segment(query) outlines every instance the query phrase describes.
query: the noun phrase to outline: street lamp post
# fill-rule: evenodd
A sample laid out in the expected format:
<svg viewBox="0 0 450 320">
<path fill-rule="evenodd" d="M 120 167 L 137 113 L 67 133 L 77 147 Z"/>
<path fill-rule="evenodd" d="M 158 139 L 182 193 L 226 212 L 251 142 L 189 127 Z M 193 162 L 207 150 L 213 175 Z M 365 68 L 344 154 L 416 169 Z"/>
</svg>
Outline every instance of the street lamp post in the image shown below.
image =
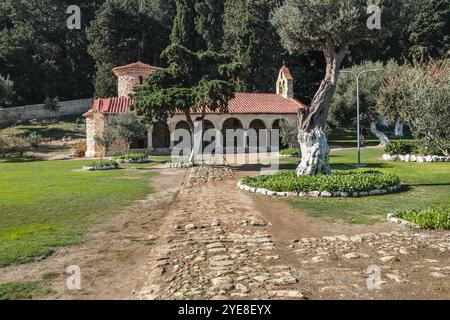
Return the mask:
<svg viewBox="0 0 450 320">
<path fill-rule="evenodd" d="M 344 73 L 349 73 L 354 75 L 356 79 L 357 89 L 357 120 L 357 140 L 358 160 L 357 167 L 362 167 L 365 165 L 362 165 L 361 160 L 361 139 L 360 134 L 361 136 L 360 127 L 360 94 L 359 89 L 360 85 L 359 82 L 360 76 L 366 73 L 371 72 L 381 71 L 383 69 L 371 69 L 369 70 L 365 70 L 359 73 L 357 73 L 351 70 L 342 70 L 339 72 Z"/>
</svg>

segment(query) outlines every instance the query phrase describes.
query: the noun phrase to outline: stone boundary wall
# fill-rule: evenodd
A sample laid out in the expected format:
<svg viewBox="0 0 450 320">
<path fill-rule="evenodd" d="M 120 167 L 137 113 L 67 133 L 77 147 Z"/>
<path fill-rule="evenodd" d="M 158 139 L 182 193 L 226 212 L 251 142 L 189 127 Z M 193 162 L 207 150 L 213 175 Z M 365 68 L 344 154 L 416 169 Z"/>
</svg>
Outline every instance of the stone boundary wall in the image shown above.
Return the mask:
<svg viewBox="0 0 450 320">
<path fill-rule="evenodd" d="M 90 99 L 85 99 L 57 102 L 60 107 L 59 111 L 55 114 L 48 111 L 44 108 L 44 104 L 40 104 L 23 106 L 10 108 L 0 109 L 0 128 L 26 121 L 35 120 L 42 120 L 62 117 L 65 116 L 80 116 L 92 108 L 93 99 L 89 98 Z"/>
</svg>

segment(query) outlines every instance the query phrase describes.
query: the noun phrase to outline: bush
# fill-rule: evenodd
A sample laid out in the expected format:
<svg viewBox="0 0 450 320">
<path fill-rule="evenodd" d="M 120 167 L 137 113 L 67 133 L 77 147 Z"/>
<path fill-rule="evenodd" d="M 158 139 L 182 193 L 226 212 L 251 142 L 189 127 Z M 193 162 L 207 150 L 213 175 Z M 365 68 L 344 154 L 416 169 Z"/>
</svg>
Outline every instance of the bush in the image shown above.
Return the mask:
<svg viewBox="0 0 450 320">
<path fill-rule="evenodd" d="M 376 171 L 340 171 L 336 170 L 330 175 L 302 176 L 297 178 L 295 170 L 283 171 L 273 175 L 265 175 L 253 177 L 244 177 L 243 184 L 251 187 L 266 189 L 277 192 L 310 192 L 314 191 L 345 192 L 366 192 L 374 190 L 381 190 L 396 186 L 400 183 L 400 179 L 395 175 L 387 173 L 383 173 Z"/>
<path fill-rule="evenodd" d="M 32 146 L 30 142 L 25 138 L 18 136 L 10 136 L 12 137 L 4 138 L 0 144 L 2 144 L 3 145 L 1 154 L 4 156 L 8 154 L 18 155 L 23 158 L 24 153 L 31 150 Z"/>
<path fill-rule="evenodd" d="M 288 149 L 280 150 L 280 155 L 284 156 L 297 157 L 301 157 L 301 149 L 297 148 L 290 148 Z"/>
<path fill-rule="evenodd" d="M 396 155 L 404 155 L 416 153 L 419 147 L 417 143 L 409 141 L 395 141 L 388 144 L 385 148 L 385 152 L 389 154 Z"/>
<path fill-rule="evenodd" d="M 405 155 L 409 154 L 424 155 L 444 155 L 441 151 L 437 149 L 425 146 L 423 143 L 419 143 L 411 141 L 406 141 L 402 140 L 400 141 L 395 141 L 391 143 L 385 147 L 385 152 L 392 155 Z"/>
<path fill-rule="evenodd" d="M 82 141 L 73 145 L 73 149 L 72 147 L 74 157 L 80 158 L 85 157 L 85 156 L 87 149 L 86 141 Z"/>
<path fill-rule="evenodd" d="M 119 163 L 118 165 L 117 161 L 111 160 L 107 161 L 99 162 L 93 162 L 89 164 L 86 165 L 86 167 L 91 167 L 95 168 L 104 167 L 104 166 L 108 167 L 112 166 L 117 168 L 119 167 Z"/>
<path fill-rule="evenodd" d="M 124 161 L 137 162 L 141 160 L 148 160 L 148 155 L 143 153 L 136 153 L 134 154 L 130 154 L 119 156 L 112 157 L 112 160 L 117 161 Z"/>
<path fill-rule="evenodd" d="M 423 210 L 417 211 L 415 210 L 402 212 L 398 212 L 394 215 L 395 217 L 409 221 L 417 225 L 423 229 L 435 229 L 439 230 L 450 229 L 450 208 L 428 208 Z"/>
</svg>

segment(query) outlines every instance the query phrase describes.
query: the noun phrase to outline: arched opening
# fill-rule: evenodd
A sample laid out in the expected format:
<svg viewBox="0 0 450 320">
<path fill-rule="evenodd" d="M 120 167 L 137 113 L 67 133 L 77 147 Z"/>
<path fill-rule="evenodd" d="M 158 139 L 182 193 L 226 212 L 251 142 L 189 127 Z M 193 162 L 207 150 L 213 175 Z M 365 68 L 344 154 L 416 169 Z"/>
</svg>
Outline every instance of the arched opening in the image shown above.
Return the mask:
<svg viewBox="0 0 450 320">
<path fill-rule="evenodd" d="M 165 149 L 170 148 L 170 132 L 167 123 L 161 122 L 157 122 L 153 127 L 152 137 L 153 141 L 153 147 L 157 149 Z"/>
<path fill-rule="evenodd" d="M 210 121 L 205 119 L 203 122 L 203 135 L 205 135 L 206 131 L 210 130 L 215 128 L 213 123 Z M 215 136 L 210 139 L 210 143 L 209 141 L 204 141 L 206 139 L 203 139 L 203 151 L 208 145 L 213 144 L 215 140 Z"/>
<path fill-rule="evenodd" d="M 278 119 L 274 121 L 272 127 L 273 130 L 279 130 L 280 134 L 279 135 L 279 147 L 280 149 L 284 149 L 288 148 L 288 145 L 284 144 L 283 144 L 281 136 L 281 128 L 284 123 L 287 123 L 287 121 L 283 119 Z"/>
<path fill-rule="evenodd" d="M 260 130 L 264 130 L 268 128 L 266 127 L 265 122 L 259 119 L 254 119 L 256 120 L 251 121 L 249 127 L 249 129 L 253 129 L 252 132 L 257 134 L 256 135 L 256 146 L 255 145 L 251 145 L 251 143 L 254 144 L 255 142 L 254 138 L 250 140 L 250 137 L 247 137 L 247 144 L 252 152 L 254 151 L 258 151 L 260 147 L 267 147 L 266 139 L 264 133 L 260 134 Z M 255 148 L 256 147 L 256 150 L 254 150 Z"/>
<path fill-rule="evenodd" d="M 236 150 L 237 149 L 239 141 L 237 136 L 235 134 L 234 138 L 234 142 L 227 142 L 227 130 L 231 130 L 235 131 L 239 129 L 243 129 L 243 127 L 242 123 L 239 119 L 235 118 L 229 118 L 223 123 L 222 128 L 223 144 L 224 148 L 229 149 L 227 150 L 232 149 Z M 243 146 L 238 146 L 240 147 L 245 147 Z"/>
<path fill-rule="evenodd" d="M 187 121 L 182 120 L 177 123 L 175 129 L 178 130 L 186 130 L 189 134 L 191 140 L 192 135 L 190 131 L 190 127 Z M 179 137 L 178 140 L 175 140 L 174 143 L 176 145 L 182 142 L 183 141 L 183 137 Z M 189 144 L 191 143 L 190 141 Z"/>
</svg>

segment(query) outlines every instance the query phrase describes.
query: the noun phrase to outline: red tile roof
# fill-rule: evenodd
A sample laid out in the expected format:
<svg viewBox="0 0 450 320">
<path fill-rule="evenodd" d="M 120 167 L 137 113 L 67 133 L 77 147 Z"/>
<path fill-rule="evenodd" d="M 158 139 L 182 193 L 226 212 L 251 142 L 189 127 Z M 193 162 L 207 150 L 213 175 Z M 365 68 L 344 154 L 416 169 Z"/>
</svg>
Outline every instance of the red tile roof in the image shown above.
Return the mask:
<svg viewBox="0 0 450 320">
<path fill-rule="evenodd" d="M 117 76 L 125 74 L 136 73 L 148 73 L 152 71 L 159 70 L 160 68 L 143 63 L 140 61 L 133 63 L 123 66 L 117 67 L 113 69 L 113 73 Z"/>
<path fill-rule="evenodd" d="M 296 114 L 300 108 L 307 107 L 303 104 L 295 99 L 287 99 L 280 95 L 268 93 L 236 93 L 235 98 L 229 101 L 228 112 L 232 114 Z M 88 116 L 94 112 L 99 112 L 107 114 L 113 114 L 126 112 L 133 103 L 133 99 L 126 97 L 113 97 L 115 98 L 98 99 L 94 101 L 92 109 L 84 116 Z M 212 113 L 209 109 L 206 113 Z"/>
<path fill-rule="evenodd" d="M 293 77 L 289 69 L 290 68 L 288 68 L 285 66 L 284 65 L 281 69 L 281 70 L 285 76 L 287 80 L 293 80 Z"/>
</svg>

